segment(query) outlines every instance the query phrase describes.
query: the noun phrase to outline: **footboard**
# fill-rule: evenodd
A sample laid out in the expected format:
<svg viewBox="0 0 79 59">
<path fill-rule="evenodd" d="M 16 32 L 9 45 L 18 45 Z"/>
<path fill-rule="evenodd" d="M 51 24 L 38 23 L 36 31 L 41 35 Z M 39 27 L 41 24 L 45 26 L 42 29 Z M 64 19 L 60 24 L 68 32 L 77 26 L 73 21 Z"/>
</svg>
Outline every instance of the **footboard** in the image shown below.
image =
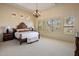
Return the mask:
<svg viewBox="0 0 79 59">
<path fill-rule="evenodd" d="M 22 40 L 22 35 L 21 33 L 19 38 L 16 39 L 20 42 L 20 46 L 23 42 L 27 42 L 27 38 L 23 39 Z"/>
</svg>

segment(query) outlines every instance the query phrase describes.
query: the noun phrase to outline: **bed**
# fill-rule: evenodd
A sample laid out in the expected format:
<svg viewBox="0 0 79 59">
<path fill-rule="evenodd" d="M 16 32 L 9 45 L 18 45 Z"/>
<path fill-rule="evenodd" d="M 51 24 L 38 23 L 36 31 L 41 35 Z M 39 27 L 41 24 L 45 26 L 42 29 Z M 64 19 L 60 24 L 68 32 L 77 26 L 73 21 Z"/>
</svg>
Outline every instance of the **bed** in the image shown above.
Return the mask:
<svg viewBox="0 0 79 59">
<path fill-rule="evenodd" d="M 19 39 L 20 45 L 24 42 L 29 43 L 27 44 L 32 43 L 38 41 L 39 41 L 40 36 L 39 32 L 38 32 L 34 30 L 32 29 L 34 28 L 29 29 L 31 28 L 28 28 L 26 24 L 22 22 L 17 26 L 15 34 L 15 37 L 18 41 Z"/>
</svg>

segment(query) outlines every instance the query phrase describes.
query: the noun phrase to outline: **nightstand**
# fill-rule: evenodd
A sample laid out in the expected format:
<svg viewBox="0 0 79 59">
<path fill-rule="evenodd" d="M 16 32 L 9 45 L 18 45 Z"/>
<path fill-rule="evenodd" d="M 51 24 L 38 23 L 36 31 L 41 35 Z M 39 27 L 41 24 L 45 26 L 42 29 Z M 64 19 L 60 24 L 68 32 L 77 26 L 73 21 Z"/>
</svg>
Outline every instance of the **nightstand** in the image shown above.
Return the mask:
<svg viewBox="0 0 79 59">
<path fill-rule="evenodd" d="M 14 39 L 13 38 L 13 33 L 3 33 L 3 41 L 6 41 Z"/>
</svg>

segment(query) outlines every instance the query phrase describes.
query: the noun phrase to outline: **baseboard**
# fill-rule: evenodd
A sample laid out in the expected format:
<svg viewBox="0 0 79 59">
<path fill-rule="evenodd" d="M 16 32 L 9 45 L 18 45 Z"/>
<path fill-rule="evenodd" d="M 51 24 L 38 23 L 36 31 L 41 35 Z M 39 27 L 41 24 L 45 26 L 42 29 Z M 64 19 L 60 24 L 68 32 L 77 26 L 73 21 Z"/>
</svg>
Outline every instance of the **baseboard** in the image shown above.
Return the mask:
<svg viewBox="0 0 79 59">
<path fill-rule="evenodd" d="M 60 40 L 65 42 L 74 43 L 76 41 L 74 40 L 75 41 L 71 41 L 60 39 L 58 39 L 54 37 L 44 36 L 46 35 L 41 35 L 41 37 L 43 37 L 51 39 Z"/>
</svg>

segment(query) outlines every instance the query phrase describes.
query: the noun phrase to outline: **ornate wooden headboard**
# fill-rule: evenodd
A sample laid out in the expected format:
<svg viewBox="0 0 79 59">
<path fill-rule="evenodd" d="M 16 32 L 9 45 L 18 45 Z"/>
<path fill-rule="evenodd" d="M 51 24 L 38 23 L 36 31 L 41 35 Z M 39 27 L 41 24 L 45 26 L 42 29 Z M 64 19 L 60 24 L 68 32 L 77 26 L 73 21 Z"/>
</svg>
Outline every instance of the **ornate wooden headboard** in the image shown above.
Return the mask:
<svg viewBox="0 0 79 59">
<path fill-rule="evenodd" d="M 26 29 L 27 27 L 27 25 L 23 22 L 21 22 L 17 27 L 17 29 Z"/>
</svg>

